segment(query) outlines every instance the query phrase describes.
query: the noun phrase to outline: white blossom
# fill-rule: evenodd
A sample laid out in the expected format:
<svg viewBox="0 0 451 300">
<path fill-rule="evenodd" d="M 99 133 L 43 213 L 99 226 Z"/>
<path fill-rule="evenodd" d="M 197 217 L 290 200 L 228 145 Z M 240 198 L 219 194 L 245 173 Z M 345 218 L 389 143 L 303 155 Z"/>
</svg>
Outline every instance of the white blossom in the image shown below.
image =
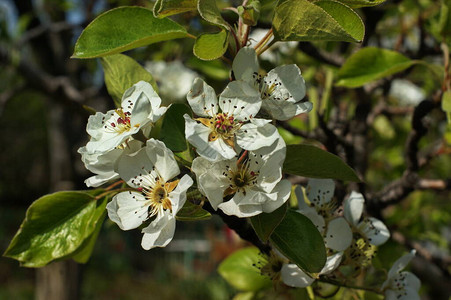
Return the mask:
<svg viewBox="0 0 451 300">
<path fill-rule="evenodd" d="M 326 247 L 336 251 L 344 251 L 351 245 L 352 239 L 352 232 L 346 220 L 342 217 L 338 217 L 334 215 L 337 205 L 333 199 L 335 184 L 333 180 L 329 179 L 310 179 L 306 188 L 306 195 L 309 203 L 307 203 L 301 186 L 297 186 L 295 191 L 298 201 L 298 211 L 308 217 L 317 228 L 319 232 L 323 235 Z"/>
<path fill-rule="evenodd" d="M 132 135 L 137 133 L 141 129 L 151 126 L 166 112 L 167 107 L 160 107 L 161 100 L 150 84 L 141 80 L 125 91 L 121 104 L 121 108 L 109 111 L 105 114 L 98 112 L 94 115 L 89 117 L 87 127 L 87 131 L 91 138 L 86 147 L 86 151 L 90 153 L 97 153 L 109 151 L 119 146 L 130 139 Z"/>
<path fill-rule="evenodd" d="M 142 241 L 142 247 L 147 250 L 156 247 L 164 247 L 172 240 L 175 229 L 175 217 L 177 213 L 183 206 L 186 200 L 186 191 L 194 183 L 188 175 L 184 175 L 180 180 L 169 181 L 178 175 L 180 171 L 171 151 L 160 141 L 150 139 L 144 148 L 133 154 L 121 156 L 118 162 L 118 172 L 120 176 L 126 183 L 137 190 L 122 192 L 114 196 L 111 202 L 107 206 L 109 218 L 125 231 L 136 228 L 149 219 L 151 219 L 151 223 L 141 230 L 144 234 Z"/>
<path fill-rule="evenodd" d="M 279 138 L 277 142 L 270 146 L 261 148 L 259 150 L 244 152 L 231 159 L 215 162 L 210 161 L 202 157 L 195 158 L 192 165 L 192 170 L 196 175 L 199 190 L 206 196 L 215 210 L 219 208 L 227 214 L 242 217 L 249 217 L 254 216 L 263 212 L 270 213 L 282 205 L 290 196 L 291 184 L 286 180 L 282 180 L 282 173 L 281 171 L 286 152 L 286 147 L 282 138 Z M 222 201 L 227 196 L 226 202 Z"/>
<path fill-rule="evenodd" d="M 364 204 L 364 199 L 362 194 L 353 191 L 349 197 L 345 199 L 344 204 L 344 215 L 346 219 L 360 235 L 367 239 L 370 244 L 377 246 L 381 245 L 387 241 L 390 236 L 389 231 L 383 222 L 373 217 L 362 217 L 363 210 Z"/>
<path fill-rule="evenodd" d="M 192 83 L 195 78 L 198 77 L 197 73 L 188 68 L 186 68 L 180 60 L 170 62 L 160 61 L 151 61 L 146 63 L 145 67 L 152 75 L 158 84 L 159 88 L 159 93 L 163 99 L 163 104 L 166 104 L 185 101 L 186 94 L 189 92 Z"/>
<path fill-rule="evenodd" d="M 213 161 L 232 159 L 237 154 L 236 149 L 239 147 L 246 150 L 255 150 L 273 144 L 279 136 L 276 127 L 270 124 L 270 120 L 256 119 L 254 118 L 261 106 L 261 101 L 256 91 L 247 84 L 242 81 L 232 81 L 221 94 L 218 101 L 214 89 L 198 77 L 194 82 L 191 90 L 187 96 L 188 101 L 193 111 L 200 118 L 192 119 L 186 114 L 184 115 L 185 121 L 185 134 L 187 139 L 196 149 L 197 153 L 201 156 Z"/>
<path fill-rule="evenodd" d="M 416 251 L 412 250 L 410 253 L 406 254 L 397 260 L 390 269 L 388 274 L 387 279 L 383 284 L 381 289 L 384 293 L 386 300 L 415 300 L 420 299 L 418 292 L 421 286 L 421 282 L 415 275 L 410 272 L 405 271 L 401 272 L 407 265 L 415 255 Z"/>
<path fill-rule="evenodd" d="M 232 68 L 235 78 L 247 82 L 255 88 L 259 93 L 262 100 L 262 108 L 275 119 L 280 120 L 287 120 L 297 115 L 311 111 L 313 107 L 312 103 L 308 101 L 300 101 L 305 97 L 306 91 L 305 82 L 298 67 L 295 64 L 279 66 L 270 71 L 266 76 L 262 77 L 259 73 L 259 67 L 255 49 L 248 47 L 244 47 L 237 54 L 233 62 Z"/>
<path fill-rule="evenodd" d="M 85 184 L 89 187 L 97 187 L 109 181 L 120 178 L 118 174 L 115 169 L 117 161 L 121 155 L 128 154 L 138 151 L 142 147 L 142 142 L 135 140 L 131 140 L 124 149 L 116 148 L 106 152 L 93 153 L 89 153 L 86 149 L 86 147 L 82 147 L 78 149 L 78 153 L 80 153 L 82 157 L 82 160 L 86 168 L 97 175 L 92 176 L 85 180 Z"/>
<path fill-rule="evenodd" d="M 311 285 L 316 279 L 308 275 L 303 271 L 295 264 L 283 264 L 281 271 L 281 276 L 283 283 L 291 287 L 304 288 Z M 343 252 L 338 252 L 338 253 L 328 256 L 325 265 L 318 275 L 324 275 L 329 274 L 335 270 L 339 266 L 343 256 Z"/>
</svg>

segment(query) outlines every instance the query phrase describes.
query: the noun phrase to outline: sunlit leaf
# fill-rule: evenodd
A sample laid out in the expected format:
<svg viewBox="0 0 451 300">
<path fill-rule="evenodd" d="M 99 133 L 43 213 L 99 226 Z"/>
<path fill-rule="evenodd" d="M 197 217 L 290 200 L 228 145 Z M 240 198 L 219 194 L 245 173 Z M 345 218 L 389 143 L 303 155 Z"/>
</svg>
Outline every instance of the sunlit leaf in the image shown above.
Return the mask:
<svg viewBox="0 0 451 300">
<path fill-rule="evenodd" d="M 155 17 L 161 18 L 185 12 L 191 11 L 197 9 L 197 0 L 157 0 L 154 6 L 153 11 Z"/>
<path fill-rule="evenodd" d="M 114 100 L 117 107 L 121 106 L 122 97 L 125 91 L 136 83 L 142 80 L 150 83 L 156 91 L 158 88 L 151 74 L 132 58 L 122 54 L 116 54 L 105 57 L 101 60 L 105 76 L 105 83 L 108 91 Z"/>
<path fill-rule="evenodd" d="M 256 291 L 266 287 L 271 286 L 272 283 L 269 277 L 261 275 L 259 270 L 256 265 L 264 263 L 264 258 L 258 249 L 254 247 L 240 249 L 227 257 L 218 267 L 218 273 L 231 285 L 235 288 L 241 291 Z"/>
<path fill-rule="evenodd" d="M 96 228 L 98 222 L 102 222 L 102 218 L 106 205 L 106 198 L 101 198 L 97 202 L 95 196 L 99 191 L 64 191 L 46 195 L 33 202 L 27 211 L 25 219 L 4 254 L 6 256 L 20 261 L 23 266 L 30 267 L 40 267 L 45 265 L 54 260 L 65 257 L 73 253 L 83 244 L 85 240 L 91 236 Z"/>
<path fill-rule="evenodd" d="M 108 11 L 100 15 L 89 24 L 82 33 L 76 43 L 73 57 L 78 58 L 89 58 L 105 56 L 148 45 L 154 43 L 188 36 L 185 28 L 173 21 L 167 18 L 161 19 L 155 18 L 151 10 L 141 7 L 120 7 Z"/>
<path fill-rule="evenodd" d="M 352 8 L 368 7 L 373 6 L 375 6 L 383 3 L 387 0 L 337 0 L 347 5 Z"/>
<path fill-rule="evenodd" d="M 368 47 L 360 50 L 347 59 L 345 63 L 340 69 L 338 73 L 338 80 L 336 86 L 355 87 L 359 87 L 369 82 L 389 76 L 406 69 L 416 63 L 403 55 L 395 51 L 373 47 Z"/>
<path fill-rule="evenodd" d="M 219 9 L 216 4 L 216 0 L 198 0 L 198 10 L 202 18 L 207 21 L 213 24 L 221 27 L 226 30 L 228 30 L 229 26 L 229 25 L 223 18 Z"/>
<path fill-rule="evenodd" d="M 88 261 L 91 256 L 95 246 L 99 234 L 103 224 L 103 220 L 104 220 L 107 213 L 105 209 L 102 217 L 100 217 L 98 223 L 97 221 L 96 227 L 94 231 L 84 242 L 77 250 L 74 254 L 70 256 L 72 259 L 79 263 L 84 263 L 88 262 Z"/>
<path fill-rule="evenodd" d="M 311 2 L 307 0 L 286 0 L 280 2 L 276 8 L 272 24 L 276 40 L 287 41 L 313 41 L 317 40 L 336 41 L 359 42 L 363 40 L 364 34 L 364 25 L 357 13 L 347 6 L 339 2 L 333 1 L 322 1 Z"/>
<path fill-rule="evenodd" d="M 228 33 L 226 30 L 222 30 L 217 33 L 207 33 L 199 35 L 196 40 L 193 48 L 193 52 L 199 59 L 206 60 L 213 60 L 218 58 L 222 56 L 226 52 L 228 45 Z"/>
</svg>

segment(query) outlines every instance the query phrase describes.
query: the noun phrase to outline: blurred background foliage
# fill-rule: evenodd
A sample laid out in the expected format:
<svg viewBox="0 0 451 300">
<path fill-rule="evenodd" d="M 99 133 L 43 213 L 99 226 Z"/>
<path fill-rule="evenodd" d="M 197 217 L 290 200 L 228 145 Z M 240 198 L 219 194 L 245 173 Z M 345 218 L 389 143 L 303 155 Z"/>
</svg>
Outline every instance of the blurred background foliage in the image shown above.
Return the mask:
<svg viewBox="0 0 451 300">
<path fill-rule="evenodd" d="M 40 196 L 60 189 L 86 189 L 83 182 L 89 175 L 82 165 L 77 149 L 87 142 L 86 121 L 89 114 L 82 105 L 102 111 L 115 107 L 104 86 L 102 69 L 98 59 L 82 60 L 70 59 L 75 42 L 84 27 L 101 12 L 122 5 L 137 5 L 153 8 L 152 1 L 100 0 L 1 0 L 0 5 L 0 135 L 2 139 L 0 146 L 0 237 L 2 253 L 22 222 L 27 207 Z M 449 43 L 449 34 L 438 29 L 443 22 L 443 6 L 449 1 L 421 0 L 390 0 L 381 5 L 357 10 L 366 24 L 366 36 L 362 45 L 336 42 L 278 43 L 261 56 L 261 67 L 267 71 L 281 64 L 295 63 L 300 66 L 308 88 L 308 96 L 315 106 L 313 112 L 288 121 L 280 130 L 287 143 L 314 143 L 340 155 L 344 154 L 337 142 L 328 140 L 323 122 L 338 136 L 347 131 L 358 113 L 357 108 L 365 103 L 368 127 L 364 131 L 367 155 L 363 162 L 353 159 L 347 161 L 365 178 L 364 191 L 367 195 L 375 194 L 402 177 L 406 169 L 406 142 L 412 130 L 412 115 L 419 102 L 434 95 L 441 87 L 440 81 L 421 64 L 358 89 L 347 89 L 333 85 L 339 68 L 350 55 L 362 46 L 376 46 L 398 51 L 413 59 L 422 59 L 434 67 L 445 65 L 439 42 Z M 174 240 L 169 247 L 146 252 L 140 246 L 141 235 L 138 231 L 122 232 L 108 220 L 104 224 L 92 258 L 80 271 L 80 299 L 230 299 L 239 292 L 230 287 L 216 272 L 217 265 L 229 254 L 245 245 L 218 218 L 207 221 L 178 225 Z M 447 188 L 415 189 L 407 193 L 393 205 L 369 212 L 385 220 L 392 233 L 392 239 L 378 250 L 373 277 L 368 276 L 370 281 L 378 277 L 377 269 L 388 269 L 395 260 L 413 246 L 420 247 L 433 258 L 413 260 L 411 268 L 423 282 L 422 295 L 425 299 L 448 299 L 450 286 L 451 203 L 449 181 Z M 192 54 L 193 40 L 177 39 L 126 52 L 150 71 L 158 83 L 163 100 L 167 102 L 182 101 L 193 78 L 200 75 L 219 91 L 228 82 L 230 66 L 223 60 L 201 61 Z M 424 120 L 429 130 L 419 143 L 419 153 L 424 160 L 418 173 L 423 178 L 450 180 L 451 158 L 445 113 L 434 109 Z M 0 299 L 34 299 L 36 274 L 33 269 L 20 268 L 15 260 L 0 258 Z M 212 26 L 206 23 L 194 11 L 172 17 L 194 35 L 214 30 Z M 250 35 L 253 44 L 262 36 L 261 30 L 270 28 L 274 0 L 263 0 L 260 21 Z M 373 299 L 378 297 L 358 291 L 341 289 L 335 299 Z M 307 300 L 306 293 L 289 291 L 277 297 Z M 238 6 L 240 1 L 217 1 L 218 7 Z M 224 10 L 223 18 L 232 23 L 237 20 L 233 13 Z M 258 296 L 273 300 L 277 293 L 269 290 Z M 306 184 L 306 178 L 290 178 L 295 184 Z M 346 190 L 342 188 L 337 197 L 343 197 Z M 362 283 L 363 277 L 357 277 L 356 282 Z M 324 138 L 318 143 L 317 136 Z"/>
</svg>

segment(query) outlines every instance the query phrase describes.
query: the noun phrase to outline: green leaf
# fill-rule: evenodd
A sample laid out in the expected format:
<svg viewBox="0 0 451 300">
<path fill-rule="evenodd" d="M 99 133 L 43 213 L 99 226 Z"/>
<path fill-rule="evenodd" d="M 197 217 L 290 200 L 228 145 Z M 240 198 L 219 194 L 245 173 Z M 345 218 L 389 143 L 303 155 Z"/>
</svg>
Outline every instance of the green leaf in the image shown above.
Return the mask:
<svg viewBox="0 0 451 300">
<path fill-rule="evenodd" d="M 395 51 L 373 47 L 368 47 L 360 50 L 352 55 L 348 59 L 338 72 L 338 80 L 336 86 L 354 87 L 358 87 L 375 80 L 383 78 L 404 70 L 416 63 L 403 55 Z"/>
<path fill-rule="evenodd" d="M 186 201 L 185 204 L 180 211 L 176 214 L 176 219 L 180 221 L 191 221 L 206 220 L 211 218 L 211 214 L 203 209 L 202 208 L 201 206 L 194 204 L 189 201 Z"/>
<path fill-rule="evenodd" d="M 197 0 L 157 0 L 154 6 L 153 11 L 155 17 L 161 18 L 185 12 L 191 11 L 197 9 Z"/>
<path fill-rule="evenodd" d="M 244 24 L 251 26 L 255 26 L 260 16 L 260 13 L 261 5 L 259 0 L 251 0 L 245 5 L 247 6 L 238 6 L 237 8 L 239 15 L 242 19 Z"/>
<path fill-rule="evenodd" d="M 442 96 L 442 101 L 441 106 L 443 111 L 447 112 L 451 112 L 451 91 L 445 91 Z"/>
<path fill-rule="evenodd" d="M 187 146 L 185 136 L 185 122 L 183 116 L 184 114 L 188 114 L 192 116 L 191 110 L 187 105 L 179 103 L 171 105 L 165 114 L 162 124 L 160 135 L 160 140 L 163 141 L 168 148 L 175 152 L 180 152 L 186 150 Z"/>
<path fill-rule="evenodd" d="M 327 178 L 359 182 L 360 180 L 354 170 L 350 167 L 337 156 L 314 146 L 306 145 L 287 145 L 287 149 L 286 158 L 283 167 L 283 172 L 285 173 L 307 177 L 316 178 Z"/>
<path fill-rule="evenodd" d="M 221 27 L 226 30 L 231 26 L 222 18 L 221 13 L 216 4 L 216 0 L 198 0 L 198 6 L 197 6 L 199 13 L 204 20 L 208 21 L 208 22 Z"/>
<path fill-rule="evenodd" d="M 302 269 L 310 273 L 317 273 L 321 271 L 326 261 L 326 251 L 323 238 L 314 225 L 307 217 L 293 210 L 288 210 L 285 217 L 279 225 L 274 231 L 270 238 L 271 243 L 285 256 L 296 264 Z"/>
<path fill-rule="evenodd" d="M 80 36 L 75 46 L 73 57 L 78 58 L 92 58 L 105 56 L 148 45 L 154 43 L 188 36 L 187 32 L 182 26 L 167 18 L 161 19 L 155 18 L 150 10 L 140 7 L 120 7 L 108 11 L 100 15 L 87 26 Z"/>
<path fill-rule="evenodd" d="M 206 60 L 213 60 L 218 58 L 222 56 L 226 52 L 228 45 L 228 33 L 226 30 L 222 30 L 217 33 L 207 33 L 199 35 L 196 40 L 193 48 L 193 52 L 199 59 Z"/>
<path fill-rule="evenodd" d="M 99 234 L 103 224 L 103 222 L 105 218 L 107 213 L 106 210 L 105 210 L 102 216 L 97 223 L 94 231 L 83 243 L 77 250 L 74 254 L 70 256 L 71 258 L 77 262 L 82 264 L 87 263 L 92 254 L 93 251 Z"/>
<path fill-rule="evenodd" d="M 151 74 L 132 58 L 122 54 L 117 54 L 105 57 L 101 60 L 105 76 L 105 82 L 108 92 L 112 97 L 117 107 L 121 106 L 122 97 L 124 92 L 134 84 L 142 80 L 150 83 L 156 91 L 158 88 Z"/>
<path fill-rule="evenodd" d="M 348 5 L 349 7 L 354 8 L 366 7 L 375 6 L 383 3 L 387 0 L 338 0 L 344 4 Z"/>
<path fill-rule="evenodd" d="M 445 91 L 442 96 L 441 103 L 442 110 L 446 113 L 447 117 L 448 124 L 451 124 L 451 91 Z"/>
<path fill-rule="evenodd" d="M 27 211 L 25 219 L 4 254 L 5 256 L 19 260 L 24 267 L 41 267 L 56 259 L 62 258 L 74 253 L 83 243 L 84 241 L 92 235 L 105 210 L 106 204 L 106 198 L 102 198 L 99 202 L 95 200 L 95 195 L 99 193 L 99 189 L 92 191 L 67 191 L 46 195 L 33 202 Z"/>
<path fill-rule="evenodd" d="M 263 242 L 267 242 L 267 241 L 274 230 L 280 223 L 284 218 L 288 208 L 288 204 L 284 204 L 279 208 L 271 213 L 262 213 L 250 218 L 253 227 L 257 235 Z"/>
<path fill-rule="evenodd" d="M 241 291 L 257 291 L 265 287 L 270 287 L 272 283 L 269 277 L 261 275 L 259 269 L 254 265 L 262 264 L 264 258 L 256 247 L 249 247 L 236 251 L 225 259 L 218 267 L 218 273 L 231 285 L 235 288 Z"/>
<path fill-rule="evenodd" d="M 354 11 L 344 4 L 334 1 L 318 1 L 313 3 L 306 0 L 287 0 L 279 2 L 276 8 L 273 20 L 273 29 L 276 40 L 285 41 L 313 41 L 317 40 L 332 41 L 336 41 L 359 42 L 363 40 L 365 28 L 361 18 Z"/>
</svg>

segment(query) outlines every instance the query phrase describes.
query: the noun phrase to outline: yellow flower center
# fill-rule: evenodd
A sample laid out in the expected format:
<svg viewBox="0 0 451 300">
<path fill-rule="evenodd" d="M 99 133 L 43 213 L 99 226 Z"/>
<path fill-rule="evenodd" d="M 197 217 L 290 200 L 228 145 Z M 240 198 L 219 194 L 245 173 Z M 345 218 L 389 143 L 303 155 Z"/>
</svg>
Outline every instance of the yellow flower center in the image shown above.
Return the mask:
<svg viewBox="0 0 451 300">
<path fill-rule="evenodd" d="M 172 213 L 172 203 L 169 197 L 169 193 L 172 192 L 177 185 L 179 180 L 171 182 L 164 183 L 159 179 L 151 186 L 143 186 L 141 191 L 145 197 L 145 198 L 149 200 L 149 218 L 153 216 L 161 213 L 165 210 L 170 210 Z"/>
<path fill-rule="evenodd" d="M 118 117 L 114 121 L 115 116 L 114 115 L 111 121 L 110 119 L 110 123 L 105 125 L 104 127 L 109 131 L 114 132 L 118 134 L 121 134 L 125 132 L 130 130 L 132 127 L 130 123 L 130 117 L 131 113 L 129 112 L 125 112 L 120 108 L 115 110 L 115 115 L 116 113 Z M 135 127 L 139 127 L 139 123 L 133 126 Z"/>
<path fill-rule="evenodd" d="M 255 185 L 257 182 L 257 178 L 260 172 L 256 172 L 250 169 L 250 162 L 248 158 L 244 162 L 238 163 L 236 168 L 230 168 L 227 165 L 228 171 L 226 174 L 230 181 L 229 187 L 225 190 L 224 195 L 229 195 L 233 194 L 237 192 L 241 192 L 246 196 L 246 188 Z"/>
<path fill-rule="evenodd" d="M 237 130 L 241 127 L 242 123 L 235 120 L 233 116 L 230 116 L 226 113 L 219 113 L 213 118 L 201 118 L 195 119 L 211 129 L 211 133 L 209 134 L 208 141 L 211 142 L 216 140 L 219 138 L 223 139 L 225 143 L 234 148 L 234 135 Z"/>
</svg>

